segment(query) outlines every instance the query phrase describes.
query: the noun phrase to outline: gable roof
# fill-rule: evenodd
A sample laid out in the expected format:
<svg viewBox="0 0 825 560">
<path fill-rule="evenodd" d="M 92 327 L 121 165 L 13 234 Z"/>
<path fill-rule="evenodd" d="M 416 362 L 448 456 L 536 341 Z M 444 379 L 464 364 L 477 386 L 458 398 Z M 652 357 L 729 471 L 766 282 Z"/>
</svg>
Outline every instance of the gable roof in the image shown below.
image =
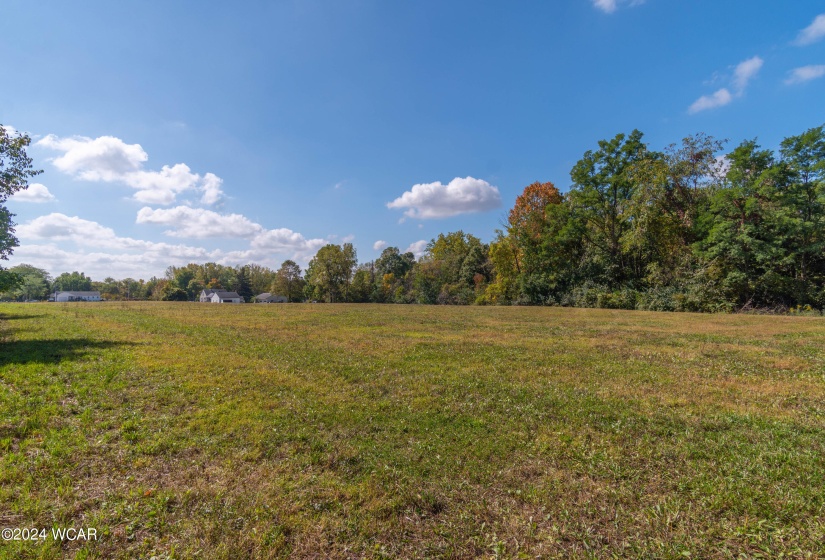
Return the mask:
<svg viewBox="0 0 825 560">
<path fill-rule="evenodd" d="M 100 291 L 59 291 L 56 295 L 64 294 L 68 294 L 74 296 L 89 297 L 100 296 Z"/>
<path fill-rule="evenodd" d="M 231 291 L 213 290 L 212 293 L 223 299 L 224 298 L 240 298 L 241 296 L 235 292 L 234 291 L 230 292 Z"/>
</svg>

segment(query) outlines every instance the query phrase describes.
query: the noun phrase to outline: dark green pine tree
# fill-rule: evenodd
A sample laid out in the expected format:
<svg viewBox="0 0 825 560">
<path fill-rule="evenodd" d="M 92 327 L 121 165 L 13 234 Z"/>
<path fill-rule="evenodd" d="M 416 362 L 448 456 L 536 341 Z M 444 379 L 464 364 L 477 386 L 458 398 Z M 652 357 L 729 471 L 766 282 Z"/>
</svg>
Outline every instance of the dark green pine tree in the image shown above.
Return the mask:
<svg viewBox="0 0 825 560">
<path fill-rule="evenodd" d="M 247 302 L 251 301 L 253 294 L 248 270 L 246 266 L 240 268 L 237 274 L 236 290 L 239 295 Z"/>
</svg>

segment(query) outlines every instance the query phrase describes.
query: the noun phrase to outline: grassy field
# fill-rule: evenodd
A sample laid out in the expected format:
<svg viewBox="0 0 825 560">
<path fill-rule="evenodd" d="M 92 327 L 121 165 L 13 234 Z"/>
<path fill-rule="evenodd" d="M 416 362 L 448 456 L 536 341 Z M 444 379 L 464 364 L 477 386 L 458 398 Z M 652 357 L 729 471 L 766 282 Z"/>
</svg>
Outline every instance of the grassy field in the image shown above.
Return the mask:
<svg viewBox="0 0 825 560">
<path fill-rule="evenodd" d="M 0 541 L 0 558 L 465 558 L 469 557 L 656 558 L 825 558 L 825 318 L 718 316 L 573 309 L 333 305 L 232 306 L 184 303 L 0 304 L 0 528 L 96 528 L 98 540 Z"/>
</svg>

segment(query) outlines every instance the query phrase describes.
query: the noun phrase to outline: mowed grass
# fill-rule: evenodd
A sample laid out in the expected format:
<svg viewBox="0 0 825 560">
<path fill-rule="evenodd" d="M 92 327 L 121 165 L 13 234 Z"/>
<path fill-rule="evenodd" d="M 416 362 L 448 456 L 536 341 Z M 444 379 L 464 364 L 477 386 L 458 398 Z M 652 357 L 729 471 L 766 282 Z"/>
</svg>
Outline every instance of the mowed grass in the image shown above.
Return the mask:
<svg viewBox="0 0 825 560">
<path fill-rule="evenodd" d="M 94 527 L 97 541 L 0 542 L 0 558 L 553 558 L 825 558 L 825 319 L 817 318 L 673 314 L 579 309 L 345 305 L 215 305 L 186 303 L 0 304 L 0 527 Z"/>
</svg>

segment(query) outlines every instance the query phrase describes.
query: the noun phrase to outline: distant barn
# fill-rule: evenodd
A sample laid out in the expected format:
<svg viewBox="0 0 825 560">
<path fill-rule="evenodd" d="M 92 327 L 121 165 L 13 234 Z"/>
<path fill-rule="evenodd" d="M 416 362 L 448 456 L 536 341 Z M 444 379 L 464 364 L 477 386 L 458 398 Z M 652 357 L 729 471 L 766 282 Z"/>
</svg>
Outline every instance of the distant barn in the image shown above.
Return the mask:
<svg viewBox="0 0 825 560">
<path fill-rule="evenodd" d="M 96 301 L 102 301 L 101 296 L 99 291 L 62 291 L 56 293 L 53 297 L 53 301 L 58 302 Z"/>
<path fill-rule="evenodd" d="M 275 294 L 267 293 L 263 293 L 254 297 L 255 303 L 286 303 L 288 299 L 284 296 Z"/>
</svg>

